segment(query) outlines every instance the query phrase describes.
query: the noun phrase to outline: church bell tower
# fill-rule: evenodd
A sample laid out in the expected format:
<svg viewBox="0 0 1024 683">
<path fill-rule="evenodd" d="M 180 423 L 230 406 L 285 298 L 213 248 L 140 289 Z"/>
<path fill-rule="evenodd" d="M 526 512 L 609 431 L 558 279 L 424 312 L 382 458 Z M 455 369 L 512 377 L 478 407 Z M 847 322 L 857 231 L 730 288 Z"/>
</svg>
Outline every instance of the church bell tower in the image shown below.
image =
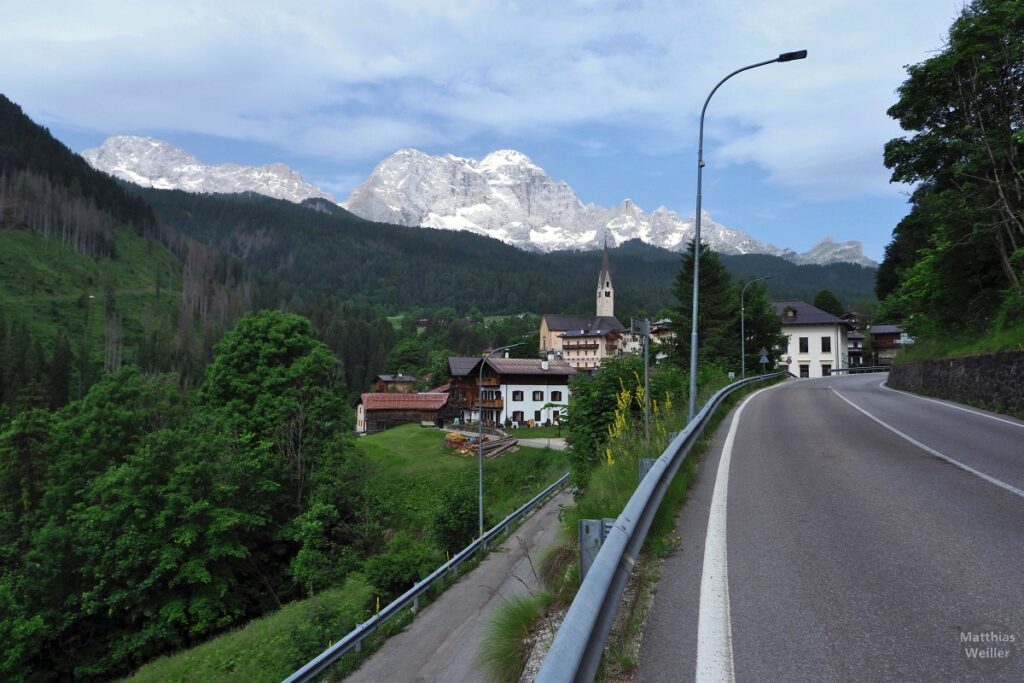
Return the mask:
<svg viewBox="0 0 1024 683">
<path fill-rule="evenodd" d="M 606 235 L 605 237 L 602 266 L 598 280 L 596 296 L 596 316 L 614 317 L 614 293 L 610 274 Z"/>
</svg>

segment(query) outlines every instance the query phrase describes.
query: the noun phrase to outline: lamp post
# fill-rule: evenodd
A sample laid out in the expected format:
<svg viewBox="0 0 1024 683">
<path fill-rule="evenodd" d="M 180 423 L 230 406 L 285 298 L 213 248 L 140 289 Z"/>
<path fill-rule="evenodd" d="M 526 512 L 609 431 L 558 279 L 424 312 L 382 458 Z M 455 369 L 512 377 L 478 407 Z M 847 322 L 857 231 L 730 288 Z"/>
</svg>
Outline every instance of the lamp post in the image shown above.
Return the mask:
<svg viewBox="0 0 1024 683">
<path fill-rule="evenodd" d="M 693 260 L 694 264 L 692 314 L 691 347 L 689 393 L 688 422 L 692 421 L 695 413 L 697 361 L 698 355 L 697 340 L 698 328 L 697 324 L 699 285 L 699 265 L 700 243 L 702 170 L 705 164 L 703 157 L 703 135 L 705 114 L 711 98 L 722 84 L 730 78 L 744 71 L 777 62 L 787 62 L 806 58 L 807 50 L 801 50 L 780 54 L 777 58 L 749 65 L 733 71 L 718 82 L 710 92 L 704 103 L 700 118 L 698 156 L 696 206 L 695 225 L 694 250 Z"/>
<path fill-rule="evenodd" d="M 478 384 L 479 431 L 478 440 L 478 462 L 479 484 L 478 492 L 479 528 L 479 537 L 482 538 L 484 531 L 483 483 L 483 419 L 482 378 L 484 366 L 489 359 L 496 354 L 521 345 L 523 343 L 517 343 L 497 348 L 493 350 L 485 356 L 480 365 Z"/>
<path fill-rule="evenodd" d="M 741 291 L 741 379 L 745 379 L 745 309 L 744 298 L 746 289 L 751 285 L 757 282 L 771 279 L 772 275 L 769 275 L 754 279 L 744 285 Z"/>
</svg>

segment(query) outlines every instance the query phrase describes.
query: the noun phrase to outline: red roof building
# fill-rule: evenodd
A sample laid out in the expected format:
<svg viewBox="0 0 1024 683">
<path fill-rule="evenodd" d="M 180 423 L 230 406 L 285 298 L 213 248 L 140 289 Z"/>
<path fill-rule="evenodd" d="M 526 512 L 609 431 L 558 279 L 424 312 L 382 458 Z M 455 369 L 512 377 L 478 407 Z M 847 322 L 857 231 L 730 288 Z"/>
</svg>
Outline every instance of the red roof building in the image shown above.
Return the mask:
<svg viewBox="0 0 1024 683">
<path fill-rule="evenodd" d="M 356 433 L 370 434 L 379 432 L 401 424 L 416 423 L 438 424 L 438 412 L 448 403 L 448 393 L 421 393 L 411 394 L 377 393 L 362 393 L 356 407 Z"/>
</svg>

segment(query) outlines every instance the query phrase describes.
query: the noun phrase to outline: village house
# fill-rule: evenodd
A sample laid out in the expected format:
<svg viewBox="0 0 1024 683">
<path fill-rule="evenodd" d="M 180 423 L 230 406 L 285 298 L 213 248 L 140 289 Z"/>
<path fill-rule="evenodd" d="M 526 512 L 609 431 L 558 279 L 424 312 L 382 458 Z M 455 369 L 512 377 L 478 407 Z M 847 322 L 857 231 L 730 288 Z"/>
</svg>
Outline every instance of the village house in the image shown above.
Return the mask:
<svg viewBox="0 0 1024 683">
<path fill-rule="evenodd" d="M 405 375 L 400 372 L 396 375 L 384 374 L 379 375 L 375 378 L 374 385 L 375 391 L 379 393 L 387 393 L 391 392 L 404 393 L 413 393 L 417 379 L 415 376 Z"/>
<path fill-rule="evenodd" d="M 372 434 L 383 431 L 399 425 L 413 423 L 433 425 L 439 425 L 440 412 L 448 402 L 448 393 L 362 393 L 357 403 L 356 410 L 356 426 L 355 430 L 357 434 Z"/>
<path fill-rule="evenodd" d="M 782 321 L 782 331 L 789 338 L 786 353 L 780 360 L 780 364 L 788 367 L 789 371 L 802 378 L 825 377 L 831 375 L 832 369 L 849 368 L 848 349 L 848 334 L 852 325 L 840 318 L 802 301 L 793 300 L 772 302 Z"/>
<path fill-rule="evenodd" d="M 855 367 L 864 365 L 864 335 L 856 330 L 848 332 L 847 338 L 848 340 L 847 353 L 850 367 Z"/>
<path fill-rule="evenodd" d="M 607 248 L 605 244 L 601 269 L 597 283 L 595 316 L 544 314 L 541 319 L 539 342 L 541 354 L 560 358 L 577 370 L 592 370 L 600 366 L 602 359 L 637 352 L 642 348 L 639 338 L 629 332 L 614 315 L 614 289 L 612 285 Z"/>
<path fill-rule="evenodd" d="M 882 366 L 891 365 L 896 355 L 903 349 L 905 345 L 913 343 L 913 339 L 908 336 L 899 325 L 891 324 L 873 324 L 868 329 L 871 339 L 871 345 L 874 356 L 873 363 Z"/>
<path fill-rule="evenodd" d="M 463 423 L 479 420 L 478 385 L 483 362 L 482 405 L 484 423 L 493 426 L 510 422 L 524 426 L 530 424 L 556 424 L 566 409 L 569 397 L 569 384 L 576 371 L 564 360 L 501 358 L 450 357 L 448 365 L 451 378 L 448 404 L 444 414 L 456 416 Z"/>
</svg>

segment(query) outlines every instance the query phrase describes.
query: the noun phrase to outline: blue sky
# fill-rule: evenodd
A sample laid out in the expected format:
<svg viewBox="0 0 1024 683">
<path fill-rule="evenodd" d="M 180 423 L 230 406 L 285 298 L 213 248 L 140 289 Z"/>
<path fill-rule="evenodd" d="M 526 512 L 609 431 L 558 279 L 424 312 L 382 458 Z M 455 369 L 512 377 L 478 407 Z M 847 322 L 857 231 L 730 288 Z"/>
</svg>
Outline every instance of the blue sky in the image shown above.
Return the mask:
<svg viewBox="0 0 1024 683">
<path fill-rule="evenodd" d="M 628 196 L 649 212 L 661 204 L 688 216 L 694 207 L 697 124 L 703 99 L 718 79 L 734 69 L 790 50 L 809 49 L 808 60 L 764 67 L 733 78 L 716 94 L 707 112 L 704 205 L 717 221 L 783 247 L 804 250 L 824 236 L 862 240 L 869 257 L 879 259 L 893 227 L 906 212 L 906 187 L 891 185 L 881 159 L 883 143 L 902 133 L 886 113 L 904 76 L 903 66 L 921 61 L 938 49 L 961 4 L 958 0 L 817 0 L 614 2 L 427 2 L 213 3 L 182 1 L 174 3 L 100 0 L 88 3 L 22 3 L 4 10 L 0 89 L 76 152 L 98 144 L 111 134 L 146 134 L 184 147 L 205 162 L 287 163 L 341 199 L 385 157 L 401 147 L 479 158 L 498 148 L 518 148 L 557 179 L 568 181 L 583 201 L 615 206 Z"/>
</svg>

